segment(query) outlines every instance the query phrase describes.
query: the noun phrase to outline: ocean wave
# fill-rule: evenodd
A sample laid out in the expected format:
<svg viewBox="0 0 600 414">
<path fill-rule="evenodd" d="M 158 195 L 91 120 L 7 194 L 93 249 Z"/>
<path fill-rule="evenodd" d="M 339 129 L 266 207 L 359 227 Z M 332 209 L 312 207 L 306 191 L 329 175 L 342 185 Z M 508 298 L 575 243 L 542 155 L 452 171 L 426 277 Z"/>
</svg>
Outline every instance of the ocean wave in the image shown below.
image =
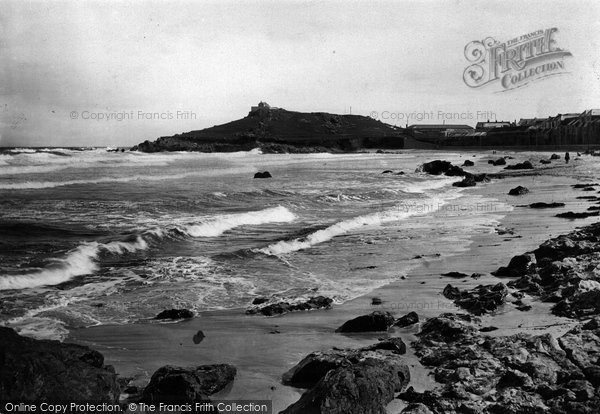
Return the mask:
<svg viewBox="0 0 600 414">
<path fill-rule="evenodd" d="M 120 241 L 113 241 L 108 243 L 88 242 L 84 243 L 68 253 L 65 258 L 54 258 L 49 265 L 42 269 L 37 270 L 22 274 L 18 274 L 4 275 L 0 276 L 0 290 L 23 289 L 49 285 L 57 285 L 68 281 L 78 276 L 94 273 L 98 268 L 97 260 L 100 254 L 107 253 L 119 255 L 147 249 L 149 244 L 139 235 L 135 240 L 130 242 Z"/>
<path fill-rule="evenodd" d="M 164 175 L 135 175 L 124 177 L 103 177 L 95 179 L 87 179 L 60 181 L 43 181 L 39 182 L 29 181 L 17 183 L 4 183 L 0 184 L 0 189 L 38 189 L 51 188 L 63 186 L 90 184 L 117 183 L 126 183 L 134 181 L 153 181 L 176 180 L 195 176 L 200 177 L 205 177 L 218 176 L 228 174 L 234 174 L 251 173 L 255 171 L 255 168 L 249 167 L 241 167 L 218 170 L 196 171 L 178 174 Z"/>
<path fill-rule="evenodd" d="M 419 215 L 433 212 L 437 210 L 446 203 L 445 199 L 437 197 L 433 197 L 425 201 L 421 201 L 419 205 L 428 205 L 427 209 L 406 208 L 405 206 L 400 206 L 379 212 L 356 217 L 338 222 L 324 229 L 315 231 L 303 238 L 298 238 L 291 240 L 283 240 L 260 249 L 253 249 L 254 252 L 277 256 L 286 254 L 310 248 L 315 245 L 328 241 L 334 238 L 362 228 L 365 226 L 378 226 L 387 223 L 402 220 L 414 215 Z"/>
<path fill-rule="evenodd" d="M 178 230 L 192 237 L 216 237 L 233 228 L 245 225 L 257 225 L 271 223 L 291 222 L 297 217 L 286 208 L 282 206 L 278 206 L 268 209 L 244 213 L 224 215 L 211 218 L 205 222 L 198 224 L 189 225 L 182 227 L 178 227 Z"/>
</svg>

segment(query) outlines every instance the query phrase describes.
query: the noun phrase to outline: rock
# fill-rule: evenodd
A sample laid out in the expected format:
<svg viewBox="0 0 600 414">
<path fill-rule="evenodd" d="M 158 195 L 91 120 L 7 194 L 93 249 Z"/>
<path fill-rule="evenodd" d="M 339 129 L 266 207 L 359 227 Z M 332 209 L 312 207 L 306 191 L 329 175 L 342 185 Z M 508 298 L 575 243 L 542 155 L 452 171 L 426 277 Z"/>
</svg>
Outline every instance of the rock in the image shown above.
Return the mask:
<svg viewBox="0 0 600 414">
<path fill-rule="evenodd" d="M 555 153 L 554 153 L 550 156 L 550 160 L 559 160 L 561 158 L 560 155 L 559 155 Z"/>
<path fill-rule="evenodd" d="M 449 161 L 436 160 L 429 162 L 425 163 L 416 171 L 420 171 L 434 175 L 439 175 L 444 174 L 448 176 L 464 176 L 468 174 L 461 168 L 457 166 L 452 165 Z"/>
<path fill-rule="evenodd" d="M 346 322 L 335 331 L 338 332 L 344 333 L 361 332 L 386 331 L 395 323 L 394 317 L 389 312 L 375 311 L 371 313 L 372 314 L 360 316 Z"/>
<path fill-rule="evenodd" d="M 452 183 L 453 186 L 458 187 L 467 187 L 476 186 L 476 182 L 474 177 L 472 176 L 468 176 L 461 180 L 462 181 Z"/>
<path fill-rule="evenodd" d="M 425 405 L 421 403 L 412 403 L 402 410 L 401 414 L 433 414 L 433 412 Z"/>
<path fill-rule="evenodd" d="M 528 311 L 532 309 L 532 306 L 530 305 L 520 305 L 522 306 L 517 306 L 516 309 L 523 312 L 526 311 Z"/>
<path fill-rule="evenodd" d="M 312 297 L 307 300 L 294 303 L 285 302 L 285 301 L 269 304 L 262 306 L 264 302 L 259 305 L 250 308 L 246 310 L 246 314 L 261 314 L 267 316 L 281 315 L 289 312 L 322 309 L 330 309 L 333 302 L 333 299 L 323 296 L 315 296 L 317 297 Z"/>
<path fill-rule="evenodd" d="M 596 211 L 597 212 L 576 212 L 568 211 L 570 212 L 560 213 L 558 214 L 554 217 L 573 219 L 579 219 L 591 217 L 595 217 L 600 215 L 600 212 Z"/>
<path fill-rule="evenodd" d="M 540 162 L 542 164 L 551 164 L 551 161 L 549 160 L 541 159 Z"/>
<path fill-rule="evenodd" d="M 530 161 L 524 161 L 523 163 L 519 163 L 511 165 L 506 166 L 505 169 L 508 170 L 515 170 L 530 169 L 534 169 L 534 168 Z"/>
<path fill-rule="evenodd" d="M 303 394 L 300 400 L 283 410 L 281 414 L 293 414 L 316 413 L 327 414 L 342 413 L 346 414 L 385 413 L 385 406 L 394 399 L 394 393 L 400 391 L 408 384 L 409 378 L 404 376 L 406 366 L 399 363 L 392 363 L 375 359 L 367 359 L 354 365 L 330 371 L 311 389 Z"/>
<path fill-rule="evenodd" d="M 494 326 L 486 326 L 488 327 L 483 327 L 479 329 L 479 332 L 491 332 L 497 330 L 498 330 L 498 328 Z"/>
<path fill-rule="evenodd" d="M 112 403 L 119 403 L 120 387 L 114 369 L 104 365 L 104 355 L 85 346 L 48 340 L 36 340 L 18 335 L 12 328 L 0 327 L 0 398 L 5 401 L 26 402 L 34 401 L 55 402 L 75 401 L 80 402 L 90 401 Z"/>
<path fill-rule="evenodd" d="M 282 375 L 282 380 L 283 384 L 301 388 L 311 388 L 326 375 L 329 371 L 344 367 L 348 367 L 370 358 L 378 359 L 395 364 L 404 362 L 400 356 L 406 353 L 406 346 L 401 338 L 389 338 L 372 345 L 357 349 L 335 349 L 325 352 L 314 352 L 308 355 L 292 368 Z M 403 375 L 408 379 L 409 373 L 407 366 L 403 370 Z"/>
<path fill-rule="evenodd" d="M 600 185 L 600 184 L 596 183 L 580 183 L 572 185 L 573 188 L 578 189 L 582 189 L 591 187 Z"/>
<path fill-rule="evenodd" d="M 269 299 L 264 297 L 256 297 L 258 298 L 254 298 L 252 302 L 252 305 L 259 305 L 268 302 Z"/>
<path fill-rule="evenodd" d="M 492 165 L 497 166 L 506 165 L 506 161 L 505 158 L 500 158 L 496 160 L 490 160 Z"/>
<path fill-rule="evenodd" d="M 371 301 L 371 305 L 376 306 L 383 304 L 381 299 L 377 297 L 373 297 Z"/>
<path fill-rule="evenodd" d="M 522 186 L 517 186 L 509 191 L 509 195 L 517 196 L 522 195 L 529 193 L 529 190 L 526 188 Z"/>
<path fill-rule="evenodd" d="M 444 313 L 439 316 L 427 320 L 423 325 L 421 331 L 417 334 L 420 338 L 420 343 L 444 342 L 447 343 L 457 341 L 464 338 L 472 336 L 476 329 L 470 323 L 473 319 L 468 315 L 460 314 Z"/>
<path fill-rule="evenodd" d="M 160 320 L 167 319 L 177 320 L 178 319 L 183 319 L 194 318 L 194 313 L 186 309 L 171 309 L 169 310 L 165 310 L 159 313 L 154 319 Z"/>
<path fill-rule="evenodd" d="M 412 325 L 419 322 L 419 318 L 417 313 L 413 311 L 403 316 L 396 320 L 394 326 L 400 327 L 404 327 Z"/>
<path fill-rule="evenodd" d="M 381 173 L 383 174 L 390 174 L 394 172 L 391 170 L 386 170 Z"/>
<path fill-rule="evenodd" d="M 474 162 L 470 160 L 465 160 L 463 164 L 461 165 L 464 166 L 468 166 L 466 167 L 474 166 Z"/>
<path fill-rule="evenodd" d="M 538 209 L 543 208 L 556 208 L 563 207 L 566 205 L 563 203 L 555 202 L 549 203 L 541 202 L 537 202 L 529 205 L 530 208 Z"/>
<path fill-rule="evenodd" d="M 507 267 L 501 267 L 492 274 L 498 277 L 519 277 L 530 273 L 535 271 L 537 262 L 535 253 L 529 252 L 524 254 L 515 256 L 511 259 Z"/>
<path fill-rule="evenodd" d="M 196 402 L 207 401 L 206 397 L 215 393 L 223 389 L 234 380 L 238 370 L 233 366 L 226 364 L 220 364 L 216 365 L 205 365 L 188 368 L 169 366 L 164 366 L 158 369 L 152 376 L 150 382 L 143 392 L 143 400 L 147 402 Z"/>
<path fill-rule="evenodd" d="M 269 171 L 265 171 L 263 172 L 259 172 L 255 173 L 253 178 L 255 179 L 259 179 L 272 178 L 272 176 Z"/>
<path fill-rule="evenodd" d="M 401 172 L 396 173 L 396 175 L 403 175 L 406 173 L 403 171 L 399 171 Z"/>
<path fill-rule="evenodd" d="M 442 274 L 442 276 L 454 278 L 467 278 L 470 276 L 464 273 L 452 271 L 453 272 L 449 272 Z"/>
<path fill-rule="evenodd" d="M 205 337 L 204 333 L 200 330 L 192 337 L 194 344 L 199 344 L 203 341 Z"/>
<path fill-rule="evenodd" d="M 600 314 L 600 290 L 595 289 L 593 290 L 579 290 L 575 293 L 570 294 L 568 297 L 562 300 L 553 307 L 552 312 L 557 315 L 574 318 L 580 318 Z"/>
<path fill-rule="evenodd" d="M 470 290 L 461 291 L 460 289 L 456 288 L 451 285 L 447 285 L 443 292 L 444 296 L 453 300 L 456 305 L 476 315 L 481 315 L 495 310 L 504 303 L 508 290 L 504 284 L 500 283 L 496 285 L 480 285 Z"/>
</svg>

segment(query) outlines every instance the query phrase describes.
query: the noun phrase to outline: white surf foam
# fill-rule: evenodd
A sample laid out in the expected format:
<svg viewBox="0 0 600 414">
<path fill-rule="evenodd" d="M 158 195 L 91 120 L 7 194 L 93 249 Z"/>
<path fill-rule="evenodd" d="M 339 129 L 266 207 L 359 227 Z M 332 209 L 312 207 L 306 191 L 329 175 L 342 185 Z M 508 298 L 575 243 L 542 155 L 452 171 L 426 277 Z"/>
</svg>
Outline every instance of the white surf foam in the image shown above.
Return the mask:
<svg viewBox="0 0 600 414">
<path fill-rule="evenodd" d="M 257 211 L 235 214 L 225 215 L 213 217 L 200 224 L 195 224 L 186 226 L 179 230 L 192 237 L 215 237 L 220 235 L 227 231 L 240 226 L 249 225 L 257 225 L 271 223 L 275 223 L 290 222 L 296 219 L 296 216 L 286 208 L 281 205 L 276 207 Z"/>
<path fill-rule="evenodd" d="M 313 246 L 330 240 L 336 237 L 362 228 L 365 226 L 378 226 L 387 223 L 402 220 L 414 215 L 428 214 L 440 208 L 447 201 L 438 197 L 432 197 L 426 201 L 428 209 L 417 209 L 393 208 L 383 211 L 357 217 L 336 223 L 324 229 L 309 234 L 306 238 L 296 239 L 289 241 L 281 241 L 260 249 L 255 249 L 255 251 L 269 255 L 282 255 L 309 248 Z"/>
<path fill-rule="evenodd" d="M 96 260 L 101 252 L 108 252 L 114 254 L 122 254 L 128 252 L 134 252 L 140 250 L 144 250 L 148 248 L 148 244 L 142 237 L 138 237 L 134 242 L 126 242 L 116 241 L 104 244 L 95 242 L 85 243 L 68 253 L 65 258 L 57 259 L 53 259 L 51 264 L 46 267 L 46 268 L 19 275 L 0 275 L 0 290 L 19 289 L 23 289 L 49 285 L 54 285 L 66 282 L 78 276 L 94 273 L 98 268 Z"/>
</svg>

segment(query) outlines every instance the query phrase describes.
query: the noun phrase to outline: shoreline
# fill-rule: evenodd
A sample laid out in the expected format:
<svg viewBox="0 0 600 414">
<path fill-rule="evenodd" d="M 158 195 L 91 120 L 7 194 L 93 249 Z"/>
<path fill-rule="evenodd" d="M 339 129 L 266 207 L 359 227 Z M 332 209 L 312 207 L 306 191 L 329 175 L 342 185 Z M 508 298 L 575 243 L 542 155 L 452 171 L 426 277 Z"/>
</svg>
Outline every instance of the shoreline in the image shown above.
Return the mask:
<svg viewBox="0 0 600 414">
<path fill-rule="evenodd" d="M 280 411 L 298 399 L 304 390 L 283 386 L 280 381 L 281 375 L 309 353 L 318 350 L 327 350 L 333 347 L 356 348 L 369 345 L 381 337 L 400 336 L 407 344 L 414 340 L 415 327 L 397 329 L 386 334 L 376 333 L 353 335 L 334 334 L 333 330 L 348 319 L 378 309 L 370 305 L 373 296 L 383 299 L 383 309 L 397 302 L 403 291 L 420 292 L 420 296 L 410 296 L 415 304 L 429 303 L 433 297 L 438 300 L 438 309 L 392 309 L 394 316 L 399 317 L 413 310 L 417 311 L 422 322 L 443 312 L 463 312 L 441 294 L 444 286 L 455 281 L 438 275 L 447 271 L 476 272 L 490 272 L 507 263 L 512 256 L 534 248 L 547 239 L 594 221 L 590 219 L 574 221 L 556 218 L 552 209 L 542 221 L 538 210 L 516 207 L 501 219 L 501 225 L 507 227 L 521 227 L 524 231 L 520 238 L 509 238 L 493 233 L 475 234 L 464 252 L 452 256 L 420 263 L 408 273 L 408 278 L 376 289 L 371 293 L 335 306 L 330 310 L 291 313 L 271 318 L 243 315 L 243 309 L 203 312 L 192 320 L 169 324 L 155 324 L 107 325 L 73 330 L 66 340 L 90 346 L 102 352 L 122 377 L 134 377 L 133 384 L 143 387 L 152 373 L 161 366 L 167 364 L 183 365 L 218 363 L 230 363 L 238 367 L 238 376 L 230 390 L 217 394 L 214 398 L 241 398 L 250 395 L 254 398 L 273 399 L 273 412 Z M 500 325 L 498 330 L 490 333 L 493 337 L 508 334 L 517 329 L 537 333 L 548 331 L 556 335 L 568 329 L 568 325 L 550 326 L 540 329 L 540 325 L 553 325 L 558 318 L 549 314 L 547 307 L 536 304 L 531 312 L 508 309 L 483 318 L 482 326 L 489 324 Z M 558 201 L 555 194 L 533 191 L 527 196 L 511 199 L 506 196 L 509 188 L 516 186 L 518 181 L 531 188 L 555 187 L 555 183 L 536 183 L 536 175 L 513 175 L 467 190 L 479 195 L 502 197 L 524 204 L 536 201 Z M 418 391 L 434 386 L 433 380 L 410 351 L 407 357 L 413 378 L 410 384 Z M 494 276 L 487 275 L 479 279 L 460 282 L 461 289 L 499 281 Z M 564 210 L 576 210 L 573 203 L 584 205 L 585 200 L 575 200 L 573 191 L 563 195 L 571 201 Z M 200 329 L 207 335 L 201 344 L 195 345 L 190 338 Z M 557 176 L 565 188 L 576 182 L 576 178 Z M 498 245 L 502 245 L 502 255 L 497 255 Z M 529 320 L 532 326 L 517 326 Z M 477 257 L 472 263 L 464 258 Z M 532 224 L 529 228 L 523 226 L 528 222 Z M 397 406 L 399 399 L 391 403 Z"/>
</svg>

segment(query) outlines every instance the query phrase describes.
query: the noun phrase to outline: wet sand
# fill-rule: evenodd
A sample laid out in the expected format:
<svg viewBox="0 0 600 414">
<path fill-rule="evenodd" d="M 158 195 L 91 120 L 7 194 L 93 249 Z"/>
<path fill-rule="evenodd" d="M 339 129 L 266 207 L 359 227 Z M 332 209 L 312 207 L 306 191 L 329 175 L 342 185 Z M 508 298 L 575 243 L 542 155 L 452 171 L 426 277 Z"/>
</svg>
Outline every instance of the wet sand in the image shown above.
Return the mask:
<svg viewBox="0 0 600 414">
<path fill-rule="evenodd" d="M 593 158 L 586 157 L 567 166 L 561 161 L 555 162 L 553 167 L 535 171 L 542 175 L 526 175 L 493 180 L 489 183 L 465 190 L 465 195 L 482 196 L 515 206 L 511 212 L 503 212 L 500 228 L 513 229 L 514 234 L 499 235 L 494 227 L 484 228 L 470 236 L 470 243 L 457 236 L 457 242 L 464 243 L 464 251 L 457 255 L 445 257 L 426 256 L 415 261 L 415 266 L 404 279 L 378 289 L 369 294 L 334 307 L 329 310 L 292 313 L 276 317 L 246 316 L 243 309 L 202 313 L 194 319 L 176 323 L 141 323 L 118 326 L 102 326 L 73 330 L 68 340 L 88 345 L 104 354 L 108 364 L 113 364 L 121 377 L 135 377 L 134 385 L 144 386 L 156 369 L 167 364 L 186 366 L 216 363 L 229 363 L 237 366 L 238 374 L 232 386 L 212 397 L 216 399 L 273 399 L 273 412 L 278 412 L 299 398 L 303 390 L 280 385 L 281 375 L 310 352 L 338 347 L 358 347 L 370 344 L 382 337 L 401 336 L 407 344 L 413 340 L 419 326 L 391 330 L 387 333 L 348 335 L 337 334 L 333 331 L 348 319 L 380 309 L 391 311 L 397 318 L 414 309 L 422 320 L 446 312 L 460 311 L 451 301 L 443 297 L 442 290 L 449 283 L 462 288 L 508 280 L 496 278 L 488 273 L 506 264 L 512 256 L 535 248 L 548 238 L 569 232 L 575 228 L 597 221 L 595 217 L 579 220 L 569 220 L 554 217 L 556 213 L 567 211 L 585 211 L 590 203 L 575 197 L 591 194 L 572 189 L 571 184 L 593 179 Z M 492 325 L 500 328 L 489 335 L 505 335 L 522 332 L 562 334 L 573 324 L 569 320 L 551 315 L 547 305 L 526 296 L 523 301 L 533 306 L 531 311 L 521 312 L 508 302 L 493 315 L 482 317 L 482 326 Z M 433 387 L 434 383 L 409 349 L 406 358 L 411 370 L 411 385 L 418 391 Z M 565 202 L 566 207 L 541 210 L 518 206 L 532 202 Z M 481 278 L 452 279 L 440 275 L 451 271 L 483 274 Z M 548 154 L 524 154 L 513 154 L 515 160 L 507 160 L 509 164 L 527 159 L 547 158 Z M 491 167 L 481 162 L 478 155 L 475 168 L 466 169 L 475 172 L 503 171 L 498 167 Z M 530 194 L 516 197 L 507 195 L 509 189 L 518 185 L 529 188 Z M 207 336 L 201 343 L 195 345 L 192 339 L 199 329 Z M 446 243 L 447 239 L 431 239 L 431 253 L 436 251 L 436 243 Z M 383 304 L 376 307 L 370 304 L 373 297 L 382 298 Z M 403 404 L 397 399 L 388 407 L 395 410 Z M 499 151 L 496 155 L 486 154 L 487 158 L 497 158 L 502 155 Z M 461 159 L 447 159 L 459 165 Z"/>
</svg>

